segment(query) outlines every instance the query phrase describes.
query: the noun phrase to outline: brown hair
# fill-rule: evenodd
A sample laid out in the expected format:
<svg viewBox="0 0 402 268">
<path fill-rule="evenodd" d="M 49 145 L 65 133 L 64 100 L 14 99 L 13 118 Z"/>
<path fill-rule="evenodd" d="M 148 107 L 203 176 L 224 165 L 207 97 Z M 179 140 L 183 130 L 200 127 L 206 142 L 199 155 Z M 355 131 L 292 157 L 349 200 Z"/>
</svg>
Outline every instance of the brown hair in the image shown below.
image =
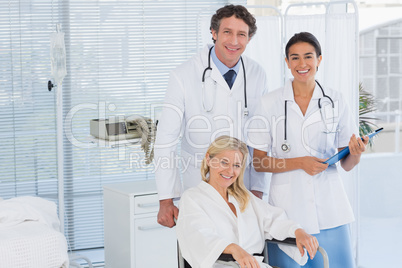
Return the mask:
<svg viewBox="0 0 402 268">
<path fill-rule="evenodd" d="M 223 18 L 228 18 L 233 16 L 233 14 L 236 18 L 241 19 L 249 26 L 249 38 L 251 39 L 257 31 L 256 20 L 252 14 L 243 6 L 239 5 L 234 5 L 230 4 L 218 9 L 211 19 L 210 30 L 214 30 L 217 32 L 219 32 L 220 23 Z M 215 39 L 214 42 L 215 44 Z"/>
</svg>

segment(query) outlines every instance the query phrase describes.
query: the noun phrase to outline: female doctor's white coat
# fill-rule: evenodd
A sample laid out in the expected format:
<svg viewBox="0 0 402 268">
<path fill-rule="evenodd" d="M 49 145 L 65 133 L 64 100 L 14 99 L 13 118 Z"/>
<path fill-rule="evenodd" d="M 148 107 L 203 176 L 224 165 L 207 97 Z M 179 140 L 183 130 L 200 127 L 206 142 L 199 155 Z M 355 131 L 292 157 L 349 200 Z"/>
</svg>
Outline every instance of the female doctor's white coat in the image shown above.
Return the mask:
<svg viewBox="0 0 402 268">
<path fill-rule="evenodd" d="M 165 97 L 164 106 L 158 123 L 154 159 L 156 180 L 159 199 L 166 199 L 179 197 L 182 193 L 180 167 L 182 171 L 184 189 L 197 185 L 200 181 L 200 164 L 209 145 L 219 136 L 228 135 L 245 140 L 244 128 L 247 122 L 253 115 L 259 100 L 267 92 L 266 77 L 265 72 L 257 63 L 242 55 L 246 72 L 247 99 L 249 116 L 243 116 L 244 108 L 244 82 L 243 67 L 241 66 L 231 90 L 228 86 L 222 75 L 211 59 L 210 64 L 213 71 L 207 71 L 204 97 L 201 80 L 204 70 L 208 65 L 208 54 L 210 46 L 206 46 L 203 50 L 188 61 L 179 66 L 171 72 L 167 91 Z M 253 169 L 246 169 L 245 176 L 245 183 L 248 189 L 264 191 L 267 184 L 263 173 L 258 173 Z M 213 107 L 212 112 L 206 112 L 203 106 L 203 97 L 207 109 Z M 181 150 L 180 154 L 175 153 L 181 138 Z M 250 173 L 253 173 L 253 180 L 249 182 Z"/>
<path fill-rule="evenodd" d="M 357 134 L 358 130 L 346 103 L 339 92 L 324 87 L 325 94 L 332 98 L 335 106 L 333 110 L 329 99 L 324 97 L 318 85 L 316 85 L 307 110 L 304 116 L 294 98 L 292 84 L 292 80 L 288 80 L 284 87 L 271 92 L 263 97 L 256 112 L 262 119 L 255 122 L 253 126 L 264 130 L 259 132 L 249 133 L 248 145 L 262 151 L 269 152 L 276 158 L 293 158 L 305 156 L 313 156 L 325 159 L 335 154 L 338 148 L 346 147 L 353 133 Z M 272 205 L 284 208 L 289 218 L 301 224 L 305 231 L 311 234 L 319 234 L 320 230 L 332 228 L 352 222 L 354 218 L 353 213 L 336 166 L 333 165 L 315 176 L 311 176 L 301 169 L 280 173 L 273 173 L 269 194 L 269 201 Z M 281 146 L 284 142 L 284 127 L 285 101 L 287 99 L 287 142 L 292 147 L 289 152 L 282 151 Z M 322 106 L 322 118 L 318 103 L 320 97 Z M 326 127 L 321 119 L 325 118 Z"/>
</svg>

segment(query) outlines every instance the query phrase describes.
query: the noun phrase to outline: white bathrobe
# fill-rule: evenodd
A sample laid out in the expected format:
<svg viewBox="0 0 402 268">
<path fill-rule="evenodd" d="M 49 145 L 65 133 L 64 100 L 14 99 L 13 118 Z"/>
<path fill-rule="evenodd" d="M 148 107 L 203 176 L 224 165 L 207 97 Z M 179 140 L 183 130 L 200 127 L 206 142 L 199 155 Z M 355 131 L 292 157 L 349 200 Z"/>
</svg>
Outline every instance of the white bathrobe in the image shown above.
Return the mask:
<svg viewBox="0 0 402 268">
<path fill-rule="evenodd" d="M 179 206 L 179 214 L 176 231 L 180 248 L 183 256 L 193 268 L 227 267 L 218 264 L 214 264 L 220 255 L 227 246 L 232 243 L 237 244 L 249 253 L 262 253 L 264 246 L 264 240 L 274 238 L 280 240 L 290 237 L 295 237 L 294 231 L 302 227 L 288 219 L 283 209 L 272 206 L 250 193 L 250 201 L 244 212 L 240 211 L 239 204 L 233 196 L 229 195 L 229 200 L 236 208 L 237 218 L 220 194 L 210 185 L 203 181 L 197 186 L 189 189 L 184 192 L 181 198 Z M 285 252 L 299 263 L 305 263 L 307 254 L 302 257 L 296 247 L 285 247 Z M 261 267 L 271 267 L 263 263 L 259 259 Z"/>
</svg>

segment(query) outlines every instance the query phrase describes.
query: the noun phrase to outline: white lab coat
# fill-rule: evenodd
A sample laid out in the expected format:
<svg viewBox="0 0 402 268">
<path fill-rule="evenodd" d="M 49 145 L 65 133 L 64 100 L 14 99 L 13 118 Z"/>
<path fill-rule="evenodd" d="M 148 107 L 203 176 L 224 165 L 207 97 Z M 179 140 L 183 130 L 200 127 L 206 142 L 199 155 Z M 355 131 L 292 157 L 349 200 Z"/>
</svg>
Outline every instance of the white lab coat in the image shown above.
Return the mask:
<svg viewBox="0 0 402 268">
<path fill-rule="evenodd" d="M 251 254 L 256 253 L 262 253 L 265 239 L 277 239 L 282 240 L 288 237 L 295 237 L 295 230 L 302 227 L 289 219 L 281 208 L 274 207 L 259 199 L 250 193 L 251 200 L 244 212 L 240 212 L 239 204 L 233 196 L 229 195 L 229 201 L 235 206 L 237 217 L 236 217 L 220 194 L 209 184 L 203 181 L 199 185 L 184 192 L 179 204 L 179 214 L 176 229 L 179 245 L 183 256 L 193 268 L 202 268 L 221 267 L 219 264 L 214 264 L 218 257 L 229 244 L 234 243 L 238 245 Z M 285 247 L 286 253 L 303 265 L 307 260 L 307 253 L 302 258 L 300 253 L 296 247 Z M 271 267 L 261 263 L 261 259 L 259 259 L 261 267 Z"/>
<path fill-rule="evenodd" d="M 245 140 L 244 126 L 253 115 L 259 100 L 263 94 L 267 92 L 266 77 L 265 73 L 259 65 L 247 57 L 243 56 L 244 65 L 246 70 L 247 98 L 249 113 L 248 117 L 243 117 L 244 105 L 244 79 L 242 65 L 231 90 L 211 58 L 212 71 L 206 73 L 205 97 L 203 93 L 201 80 L 204 69 L 208 66 L 208 58 L 209 46 L 206 46 L 203 50 L 188 61 L 179 66 L 171 72 L 163 109 L 158 125 L 155 147 L 155 155 L 154 159 L 156 180 L 159 199 L 166 199 L 180 197 L 182 190 L 180 169 L 182 173 L 184 189 L 197 185 L 200 180 L 200 164 L 210 143 L 221 135 L 228 135 Z M 245 174 L 245 185 L 249 189 L 267 192 L 267 184 L 264 174 L 255 172 L 253 168 L 247 168 Z M 205 112 L 203 105 L 204 96 L 206 109 L 211 107 L 215 103 L 212 112 Z M 181 139 L 181 153 L 177 154 L 177 146 Z M 216 87 L 208 82 L 216 80 Z M 249 179 L 252 172 L 252 178 L 250 182 Z"/>
<path fill-rule="evenodd" d="M 255 121 L 253 126 L 263 131 L 249 133 L 247 144 L 262 151 L 270 152 L 274 158 L 292 158 L 306 156 L 313 156 L 325 159 L 336 153 L 338 148 L 347 146 L 353 133 L 358 134 L 358 128 L 349 111 L 347 103 L 343 99 L 340 92 L 324 87 L 325 94 L 331 97 L 335 104 L 334 114 L 328 99 L 324 98 L 317 84 L 305 115 L 304 117 L 294 98 L 291 79 L 283 87 L 268 94 L 263 97 L 256 113 L 266 120 Z M 352 222 L 354 218 L 353 213 L 336 166 L 330 166 L 324 171 L 314 176 L 309 175 L 301 169 L 288 172 L 276 173 L 272 175 L 269 197 L 270 204 L 284 208 L 289 218 L 299 223 L 309 234 L 319 234 L 320 230 L 332 228 Z M 287 100 L 287 142 L 292 147 L 289 152 L 282 151 L 281 146 L 284 142 L 284 124 L 285 100 Z M 318 98 L 322 98 L 323 115 L 326 119 L 327 127 L 323 123 L 318 105 Z M 325 133 L 326 130 L 336 130 L 334 133 Z"/>
</svg>

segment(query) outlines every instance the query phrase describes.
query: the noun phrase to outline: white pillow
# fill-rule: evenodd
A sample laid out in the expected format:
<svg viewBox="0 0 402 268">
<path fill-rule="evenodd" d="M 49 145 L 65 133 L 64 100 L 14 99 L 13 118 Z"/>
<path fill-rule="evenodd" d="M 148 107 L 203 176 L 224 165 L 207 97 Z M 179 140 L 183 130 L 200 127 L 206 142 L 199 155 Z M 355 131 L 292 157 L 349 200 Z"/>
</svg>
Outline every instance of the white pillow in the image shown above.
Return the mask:
<svg viewBox="0 0 402 268">
<path fill-rule="evenodd" d="M 22 197 L 17 197 L 1 201 L 0 204 L 0 228 L 5 227 L 12 226 L 25 221 L 37 221 L 43 223 L 56 230 L 59 231 L 60 223 L 57 213 L 57 207 L 55 203 L 39 197 L 24 196 Z"/>
</svg>

